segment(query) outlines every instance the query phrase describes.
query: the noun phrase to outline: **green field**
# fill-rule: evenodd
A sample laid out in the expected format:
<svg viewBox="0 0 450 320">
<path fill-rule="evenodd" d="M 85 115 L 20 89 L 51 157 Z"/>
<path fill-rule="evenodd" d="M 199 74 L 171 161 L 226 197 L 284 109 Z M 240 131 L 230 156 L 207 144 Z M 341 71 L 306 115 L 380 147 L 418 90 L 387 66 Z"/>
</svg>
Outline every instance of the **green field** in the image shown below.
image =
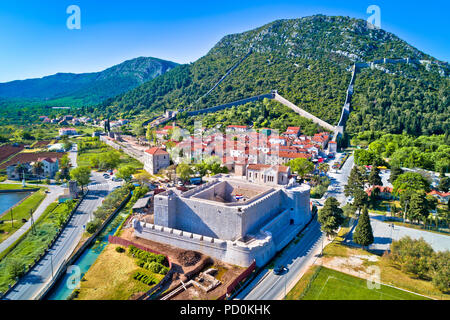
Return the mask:
<svg viewBox="0 0 450 320">
<path fill-rule="evenodd" d="M 381 284 L 379 289 L 375 288 L 369 289 L 367 284 L 367 280 L 359 278 L 337 271 L 323 267 L 321 267 L 313 281 L 309 285 L 301 298 L 303 300 L 427 300 L 425 297 L 387 286 Z"/>
</svg>

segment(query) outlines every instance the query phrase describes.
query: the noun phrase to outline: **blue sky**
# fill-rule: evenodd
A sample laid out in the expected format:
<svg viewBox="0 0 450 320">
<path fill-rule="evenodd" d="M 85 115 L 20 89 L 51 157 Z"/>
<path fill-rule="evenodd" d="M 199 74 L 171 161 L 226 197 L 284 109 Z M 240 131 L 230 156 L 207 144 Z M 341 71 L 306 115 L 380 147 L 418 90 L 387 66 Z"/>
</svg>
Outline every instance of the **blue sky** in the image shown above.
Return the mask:
<svg viewBox="0 0 450 320">
<path fill-rule="evenodd" d="M 182 63 L 193 62 L 202 56 L 225 35 L 250 30 L 277 19 L 302 17 L 320 13 L 330 15 L 342 15 L 365 19 L 370 16 L 365 11 L 370 4 L 378 5 L 381 10 L 381 27 L 397 35 L 419 49 L 441 60 L 450 61 L 449 29 L 447 24 L 450 7 L 450 1 L 340 1 L 264 0 L 190 1 L 116 0 L 34 0 L 0 1 L 0 82 L 44 76 L 60 72 L 95 72 L 139 56 L 151 56 Z M 81 30 L 68 30 L 65 22 L 69 16 L 66 12 L 67 6 L 75 4 L 81 8 Z"/>
</svg>

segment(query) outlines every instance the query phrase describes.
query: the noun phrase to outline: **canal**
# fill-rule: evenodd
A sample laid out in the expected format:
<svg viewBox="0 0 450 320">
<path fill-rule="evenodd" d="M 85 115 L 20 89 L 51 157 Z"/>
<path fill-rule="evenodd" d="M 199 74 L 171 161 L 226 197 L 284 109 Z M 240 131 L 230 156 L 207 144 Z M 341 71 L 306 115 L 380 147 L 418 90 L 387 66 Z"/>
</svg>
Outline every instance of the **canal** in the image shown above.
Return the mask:
<svg viewBox="0 0 450 320">
<path fill-rule="evenodd" d="M 127 210 L 121 210 L 111 221 L 105 228 L 103 232 L 99 234 L 95 240 L 81 255 L 75 262 L 73 265 L 80 267 L 81 277 L 81 280 L 94 263 L 108 243 L 108 239 L 109 235 L 114 235 L 121 224 L 127 217 Z M 73 273 L 66 273 L 53 287 L 44 298 L 46 300 L 67 300 L 73 292 L 69 287 L 70 282 L 73 277 Z"/>
</svg>

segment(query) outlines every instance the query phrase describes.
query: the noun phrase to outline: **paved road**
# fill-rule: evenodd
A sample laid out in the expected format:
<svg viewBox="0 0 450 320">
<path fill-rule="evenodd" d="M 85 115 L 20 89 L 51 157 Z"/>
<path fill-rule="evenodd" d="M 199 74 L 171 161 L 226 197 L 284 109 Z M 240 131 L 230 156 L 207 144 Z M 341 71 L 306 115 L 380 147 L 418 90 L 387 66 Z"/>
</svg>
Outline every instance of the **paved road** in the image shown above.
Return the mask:
<svg viewBox="0 0 450 320">
<path fill-rule="evenodd" d="M 282 265 L 287 266 L 287 271 L 280 275 L 275 275 L 272 270 L 265 269 L 249 284 L 247 288 L 237 295 L 236 299 L 253 300 L 269 300 L 282 299 L 289 290 L 296 284 L 303 274 L 314 262 L 322 248 L 322 240 L 326 246 L 327 242 L 325 235 L 320 230 L 320 225 L 315 219 L 303 233 L 303 236 L 297 244 L 291 243 L 275 261 L 275 266 Z M 347 160 L 342 169 L 337 172 L 333 168 L 329 174 L 331 181 L 329 190 L 319 202 L 323 203 L 327 197 L 335 197 L 344 205 L 347 199 L 344 194 L 344 186 L 347 182 L 348 176 L 353 166 L 353 156 L 350 156 Z M 343 154 L 337 154 L 337 161 L 341 158 Z"/>
<path fill-rule="evenodd" d="M 276 265 L 283 265 L 287 267 L 287 271 L 280 275 L 275 275 L 272 270 L 266 269 L 257 276 L 248 287 L 239 294 L 235 299 L 254 300 L 274 300 L 281 299 L 285 296 L 285 292 L 289 292 L 290 288 L 297 282 L 304 271 L 314 262 L 321 250 L 323 234 L 320 230 L 320 225 L 315 219 L 304 232 L 304 236 L 297 244 L 293 243 L 283 251 L 282 255 L 276 260 Z"/>
<path fill-rule="evenodd" d="M 26 276 L 22 278 L 14 289 L 6 295 L 5 299 L 10 300 L 32 300 L 43 290 L 51 279 L 53 274 L 65 261 L 73 252 L 81 238 L 84 231 L 84 227 L 89 220 L 91 215 L 100 204 L 112 188 L 114 186 L 120 184 L 105 180 L 100 173 L 93 173 L 92 180 L 96 183 L 89 186 L 89 193 L 82 202 L 79 207 L 58 239 L 43 259 Z"/>
</svg>

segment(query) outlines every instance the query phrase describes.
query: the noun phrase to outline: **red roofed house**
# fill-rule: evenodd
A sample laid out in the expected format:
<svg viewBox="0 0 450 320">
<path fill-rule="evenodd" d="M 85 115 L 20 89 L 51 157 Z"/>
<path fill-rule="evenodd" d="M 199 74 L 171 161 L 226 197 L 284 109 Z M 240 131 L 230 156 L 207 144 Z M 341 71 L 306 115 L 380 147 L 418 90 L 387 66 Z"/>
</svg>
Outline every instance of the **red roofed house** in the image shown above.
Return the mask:
<svg viewBox="0 0 450 320">
<path fill-rule="evenodd" d="M 288 127 L 286 131 L 286 132 L 283 133 L 284 136 L 295 138 L 299 137 L 300 133 L 300 127 Z"/>
<path fill-rule="evenodd" d="M 165 150 L 161 148 L 155 147 L 154 147 L 145 151 L 144 162 L 144 170 L 145 170 L 151 174 L 155 174 L 161 169 L 168 167 L 170 164 L 170 158 L 169 153 Z"/>
<path fill-rule="evenodd" d="M 379 198 L 387 200 L 395 198 L 395 197 L 392 193 L 393 189 L 390 187 L 384 186 L 380 186 L 376 185 L 378 186 L 374 186 L 366 190 L 366 192 L 370 198 L 370 196 L 374 189 L 378 189 L 378 196 Z"/>
<path fill-rule="evenodd" d="M 228 127 L 227 125 L 226 131 L 235 132 L 246 132 L 248 128 L 247 126 L 237 125 L 229 125 Z"/>
<path fill-rule="evenodd" d="M 430 195 L 436 198 L 437 198 L 438 202 L 443 204 L 447 204 L 449 202 L 450 196 L 450 192 L 441 192 L 436 190 L 432 190 L 428 195 Z"/>
<path fill-rule="evenodd" d="M 337 151 L 337 143 L 334 141 L 329 141 L 328 146 L 328 152 L 331 153 L 336 153 Z"/>
</svg>

